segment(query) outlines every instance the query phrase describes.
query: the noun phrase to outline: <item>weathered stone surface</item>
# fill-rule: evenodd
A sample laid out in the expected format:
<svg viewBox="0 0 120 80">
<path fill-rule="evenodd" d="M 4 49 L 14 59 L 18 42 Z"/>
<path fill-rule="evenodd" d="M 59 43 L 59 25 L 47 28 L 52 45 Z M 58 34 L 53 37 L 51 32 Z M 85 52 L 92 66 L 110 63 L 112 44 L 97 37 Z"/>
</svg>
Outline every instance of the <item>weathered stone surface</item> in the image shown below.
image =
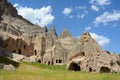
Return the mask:
<svg viewBox="0 0 120 80">
<path fill-rule="evenodd" d="M 17 14 L 17 10 L 6 0 L 1 0 L 0 3 L 0 56 L 11 56 L 11 53 L 16 53 L 12 55 L 13 59 L 13 60 L 17 61 L 20 60 L 30 62 L 34 62 L 36 61 L 48 64 L 63 64 L 67 63 L 69 71 L 70 70 L 78 70 L 90 72 L 120 72 L 119 63 L 120 59 L 118 55 L 112 54 L 111 53 L 107 51 L 103 51 L 102 49 L 97 43 L 90 35 L 89 33 L 85 33 L 78 39 L 73 38 L 71 34 L 65 29 L 60 35 L 59 38 L 56 32 L 55 28 L 53 25 L 48 31 L 47 27 L 42 28 L 37 25 L 35 25 L 26 20 Z M 68 64 L 67 62 L 68 59 Z"/>
<path fill-rule="evenodd" d="M 54 46 L 55 42 L 58 38 L 58 37 L 56 33 L 55 27 L 53 26 L 49 29 L 51 30 L 48 30 L 46 37 L 46 48 L 50 48 Z"/>
<path fill-rule="evenodd" d="M 61 33 L 59 37 L 59 40 L 64 48 L 70 50 L 71 50 L 71 49 L 73 46 L 77 41 L 77 39 L 73 38 L 71 34 L 65 29 L 64 29 Z"/>
<path fill-rule="evenodd" d="M 43 63 L 50 64 L 48 65 L 59 64 L 65 64 L 67 60 L 68 50 L 63 48 L 61 44 L 62 43 L 57 42 L 54 44 L 56 45 L 51 48 L 46 50 L 46 53 L 43 58 Z"/>
<path fill-rule="evenodd" d="M 12 53 L 13 55 L 12 60 L 16 61 L 19 62 L 17 61 L 22 61 L 27 58 L 26 56 L 14 53 Z"/>
<path fill-rule="evenodd" d="M 5 49 L 4 48 L 0 48 L 0 56 L 3 56 L 12 58 L 14 56 L 12 54 Z"/>
<path fill-rule="evenodd" d="M 3 68 L 3 70 L 8 71 L 13 71 L 17 69 L 11 64 L 8 65 L 4 65 Z"/>
<path fill-rule="evenodd" d="M 68 29 L 64 29 L 61 33 L 59 37 L 62 38 L 68 38 L 66 37 L 72 38 L 72 35 L 66 30 Z"/>
<path fill-rule="evenodd" d="M 91 72 L 106 72 L 110 73 L 111 71 L 111 73 L 116 72 L 120 72 L 120 67 L 117 63 L 117 62 L 119 58 L 119 56 L 117 55 L 111 54 L 111 53 L 107 51 L 103 51 L 95 41 L 90 35 L 89 33 L 84 33 L 79 40 L 79 42 L 73 47 L 69 56 L 69 61 L 67 65 L 68 70 L 82 71 Z M 115 58 L 116 56 L 116 60 Z"/>
<path fill-rule="evenodd" d="M 8 0 L 1 0 L 0 3 L 0 15 L 3 14 L 8 15 L 17 16 L 17 11 L 11 4 L 6 1 Z"/>
<path fill-rule="evenodd" d="M 19 38 L 15 40 L 16 39 L 10 38 L 6 40 L 5 41 L 1 39 L 0 40 L 1 42 L 2 40 L 2 45 L 0 45 L 2 47 L 12 53 L 12 52 L 20 54 L 25 54 L 23 55 L 29 56 L 34 54 L 34 44 L 32 44 L 28 45 L 26 42 L 21 39 L 19 39 Z"/>
</svg>

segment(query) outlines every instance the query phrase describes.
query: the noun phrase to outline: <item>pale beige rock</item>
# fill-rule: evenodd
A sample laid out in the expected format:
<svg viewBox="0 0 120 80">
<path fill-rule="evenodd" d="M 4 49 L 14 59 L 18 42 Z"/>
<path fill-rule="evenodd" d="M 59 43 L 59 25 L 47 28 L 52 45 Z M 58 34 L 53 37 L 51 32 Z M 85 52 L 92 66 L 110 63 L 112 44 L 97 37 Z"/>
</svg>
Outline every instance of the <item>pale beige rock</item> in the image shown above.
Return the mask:
<svg viewBox="0 0 120 80">
<path fill-rule="evenodd" d="M 7 65 L 5 65 L 3 66 L 3 70 L 8 71 L 15 71 L 17 69 L 11 64 Z"/>
<path fill-rule="evenodd" d="M 13 59 L 14 60 L 18 61 L 20 60 L 30 62 L 35 62 L 37 61 L 41 63 L 51 64 L 58 65 L 65 64 L 67 63 L 68 69 L 85 71 L 90 72 L 120 72 L 119 67 L 117 62 L 120 60 L 119 55 L 113 54 L 107 51 L 103 51 L 102 49 L 97 43 L 90 35 L 89 33 L 85 33 L 78 39 L 74 38 L 66 29 L 62 31 L 59 37 L 57 35 L 55 27 L 53 26 L 48 30 L 46 26 L 43 28 L 37 25 L 35 25 L 26 20 L 17 14 L 17 10 L 6 0 L 0 0 L 0 5 L 1 3 L 0 10 L 0 55 L 2 56 L 6 55 L 10 57 L 11 53 L 17 53 L 12 55 Z M 7 52 L 5 51 L 6 49 L 7 51 Z"/>
<path fill-rule="evenodd" d="M 76 44 L 74 46 L 72 49 L 70 54 L 69 57 L 67 65 L 68 70 L 82 71 L 91 72 L 106 72 L 111 73 L 109 72 L 113 73 L 115 72 L 119 73 L 120 71 L 120 67 L 117 63 L 118 59 L 119 59 L 119 55 L 111 54 L 111 53 L 107 51 L 103 51 L 100 47 L 90 35 L 89 33 L 84 33 L 79 40 L 80 41 Z"/>
</svg>

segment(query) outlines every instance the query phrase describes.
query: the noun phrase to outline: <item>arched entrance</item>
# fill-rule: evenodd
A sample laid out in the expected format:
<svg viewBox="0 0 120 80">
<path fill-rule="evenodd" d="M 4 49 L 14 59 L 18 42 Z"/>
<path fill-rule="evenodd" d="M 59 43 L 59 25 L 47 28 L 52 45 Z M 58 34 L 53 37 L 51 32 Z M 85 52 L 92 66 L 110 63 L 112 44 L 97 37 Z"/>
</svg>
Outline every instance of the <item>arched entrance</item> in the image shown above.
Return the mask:
<svg viewBox="0 0 120 80">
<path fill-rule="evenodd" d="M 20 49 L 18 49 L 18 54 L 22 54 Z"/>
<path fill-rule="evenodd" d="M 76 63 L 71 63 L 68 69 L 70 70 L 79 71 L 81 70 L 80 66 Z"/>
<path fill-rule="evenodd" d="M 110 71 L 111 70 L 107 67 L 103 67 L 103 65 L 100 69 L 100 72 L 104 72 L 109 73 Z"/>
</svg>

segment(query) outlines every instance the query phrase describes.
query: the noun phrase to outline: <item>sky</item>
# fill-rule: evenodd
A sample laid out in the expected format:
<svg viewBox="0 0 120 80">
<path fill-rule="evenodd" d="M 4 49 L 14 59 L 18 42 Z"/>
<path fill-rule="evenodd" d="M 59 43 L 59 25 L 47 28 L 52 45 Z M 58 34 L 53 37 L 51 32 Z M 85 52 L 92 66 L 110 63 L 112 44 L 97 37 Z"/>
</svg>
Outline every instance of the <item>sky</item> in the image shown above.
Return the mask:
<svg viewBox="0 0 120 80">
<path fill-rule="evenodd" d="M 79 38 L 82 34 L 84 32 L 89 32 L 91 35 L 98 43 L 104 50 L 108 50 L 112 52 L 119 53 L 120 53 L 120 4 L 120 0 L 8 0 L 17 10 L 19 15 L 21 15 L 26 19 L 33 23 L 34 24 L 36 24 L 42 27 L 47 26 L 48 28 L 49 29 L 52 25 L 53 27 L 54 25 L 59 36 L 63 29 L 67 29 L 74 37 Z"/>
</svg>

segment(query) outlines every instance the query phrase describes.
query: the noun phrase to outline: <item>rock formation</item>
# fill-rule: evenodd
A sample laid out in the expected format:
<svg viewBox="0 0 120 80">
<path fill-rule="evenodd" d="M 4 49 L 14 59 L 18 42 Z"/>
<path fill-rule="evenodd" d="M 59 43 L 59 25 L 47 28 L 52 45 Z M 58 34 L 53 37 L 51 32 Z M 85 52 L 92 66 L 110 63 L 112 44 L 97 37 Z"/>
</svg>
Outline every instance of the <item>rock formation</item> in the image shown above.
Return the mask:
<svg viewBox="0 0 120 80">
<path fill-rule="evenodd" d="M 43 58 L 43 63 L 50 64 L 48 65 L 53 64 L 65 64 L 67 61 L 68 50 L 64 48 L 63 47 L 60 42 L 56 42 L 54 46 L 51 48 L 46 50 L 46 53 Z"/>
<path fill-rule="evenodd" d="M 13 60 L 17 61 L 19 60 L 31 62 L 35 62 L 37 61 L 41 63 L 45 63 L 51 65 L 59 65 L 68 63 L 67 64 L 67 68 L 70 70 L 78 70 L 90 72 L 120 72 L 120 66 L 117 64 L 120 62 L 119 58 L 120 59 L 118 55 L 114 54 L 111 54 L 110 52 L 102 50 L 102 49 L 97 43 L 90 35 L 89 33 L 84 33 L 79 40 L 75 38 L 65 29 L 61 32 L 60 36 L 57 35 L 55 27 L 53 26 L 48 30 L 46 26 L 42 28 L 40 26 L 36 25 L 33 24 L 26 20 L 21 16 L 17 14 L 17 10 L 6 0 L 0 0 L 0 56 L 8 56 L 13 58 Z"/>
<path fill-rule="evenodd" d="M 55 27 L 53 26 L 48 30 L 46 26 L 42 28 L 38 26 L 33 24 L 26 20 L 21 16 L 17 14 L 17 10 L 6 0 L 1 0 L 0 3 L 1 7 L 0 5 L 0 48 L 7 50 L 8 52 L 13 54 L 13 55 L 12 55 L 14 59 L 12 60 L 21 60 L 30 61 L 28 60 L 34 61 L 45 62 L 43 63 L 50 62 L 51 60 L 54 56 L 54 60 L 60 59 L 62 62 L 60 63 L 66 63 L 67 59 L 66 55 L 67 57 L 68 50 L 64 48 L 61 44 L 61 41 L 58 40 L 58 38 Z M 54 54 L 52 58 L 51 58 L 48 60 L 49 59 L 45 57 L 50 55 L 50 53 Z M 1 53 L 1 55 L 6 55 L 5 51 L 4 53 Z M 20 57 L 22 58 L 16 58 L 15 58 L 14 56 Z M 20 55 L 24 55 L 22 57 Z M 56 63 L 55 60 L 54 63 Z M 57 45 L 58 44 L 59 44 L 61 45 Z M 1 51 L 3 51 L 2 49 Z M 12 53 L 16 53 L 14 54 Z M 18 53 L 19 55 L 17 55 Z M 24 57 L 25 56 L 27 57 Z M 56 58 L 57 57 L 59 58 Z"/>
<path fill-rule="evenodd" d="M 12 53 L 11 53 L 5 49 L 4 48 L 0 48 L 0 56 L 3 56 L 12 58 L 13 57 Z"/>
<path fill-rule="evenodd" d="M 0 3 L 1 3 L 0 6 L 0 15 L 7 15 L 16 17 L 17 15 L 17 11 L 11 4 L 6 1 L 8 0 L 1 0 Z"/>
<path fill-rule="evenodd" d="M 71 50 L 71 49 L 73 46 L 77 41 L 78 40 L 73 37 L 72 36 L 65 28 L 61 33 L 59 37 L 59 40 L 65 49 Z"/>
<path fill-rule="evenodd" d="M 66 37 L 72 38 L 72 35 L 66 30 L 68 29 L 65 29 L 61 32 L 60 37 L 61 38 L 68 38 Z"/>
<path fill-rule="evenodd" d="M 83 33 L 83 34 L 78 41 L 73 47 L 70 53 L 69 57 L 69 61 L 67 65 L 68 70 L 82 71 L 91 72 L 120 72 L 120 67 L 117 62 L 119 60 L 119 56 L 116 54 L 111 54 L 110 52 L 102 50 L 98 44 L 96 42 L 90 35 L 89 33 Z"/>
<path fill-rule="evenodd" d="M 15 71 L 17 69 L 11 64 L 7 65 L 5 65 L 3 66 L 3 70 L 8 71 Z"/>
</svg>

